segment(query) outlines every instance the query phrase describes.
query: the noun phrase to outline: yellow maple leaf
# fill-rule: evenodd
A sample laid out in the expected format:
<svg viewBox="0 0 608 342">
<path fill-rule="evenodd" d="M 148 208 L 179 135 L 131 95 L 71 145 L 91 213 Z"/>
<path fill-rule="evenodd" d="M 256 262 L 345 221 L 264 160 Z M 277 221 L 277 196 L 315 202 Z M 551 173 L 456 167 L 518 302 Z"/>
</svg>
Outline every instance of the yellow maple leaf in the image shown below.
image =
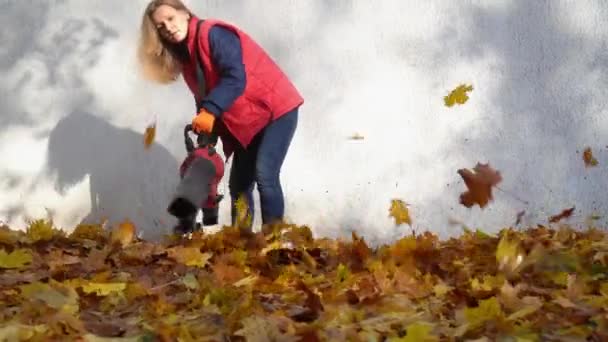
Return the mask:
<svg viewBox="0 0 608 342">
<path fill-rule="evenodd" d="M 143 137 L 144 137 L 144 146 L 147 150 L 151 146 L 154 141 L 156 133 L 156 122 L 153 123 L 146 127 Z"/>
<path fill-rule="evenodd" d="M 515 235 L 510 233 L 509 231 L 504 231 L 506 232 L 502 235 L 497 247 L 496 254 L 496 259 L 499 265 L 499 269 L 509 272 L 513 271 L 523 263 L 524 254 L 520 246 L 519 239 Z"/>
<path fill-rule="evenodd" d="M 83 292 L 88 293 L 86 294 L 94 293 L 99 296 L 106 296 L 114 292 L 120 292 L 126 289 L 126 283 L 107 283 L 87 282 L 89 283 L 82 284 L 82 288 Z"/>
<path fill-rule="evenodd" d="M 433 286 L 433 291 L 436 297 L 442 297 L 446 295 L 446 294 L 454 289 L 454 287 L 449 286 L 442 282 L 443 283 L 439 283 Z"/>
<path fill-rule="evenodd" d="M 69 237 L 72 239 L 82 239 L 97 240 L 105 236 L 106 233 L 100 224 L 80 224 L 70 233 Z"/>
<path fill-rule="evenodd" d="M 50 221 L 42 219 L 38 219 L 30 222 L 26 230 L 26 235 L 29 241 L 33 242 L 42 241 L 46 241 L 51 240 L 57 231 L 53 227 L 53 223 Z"/>
<path fill-rule="evenodd" d="M 336 271 L 336 276 L 339 282 L 343 282 L 349 278 L 351 274 L 350 269 L 345 265 L 341 263 L 340 263 L 337 268 Z"/>
<path fill-rule="evenodd" d="M 433 327 L 430 323 L 422 322 L 418 322 L 410 324 L 406 327 L 406 335 L 402 337 L 398 338 L 391 338 L 387 341 L 394 342 L 432 342 L 439 341 L 438 337 L 431 335 Z"/>
<path fill-rule="evenodd" d="M 248 227 L 251 225 L 252 219 L 251 215 L 249 211 L 249 206 L 245 195 L 241 194 L 237 199 L 235 203 L 236 211 L 236 227 Z"/>
<path fill-rule="evenodd" d="M 491 291 L 497 288 L 499 288 L 503 285 L 505 281 L 504 276 L 500 275 L 495 276 L 489 275 L 483 275 L 480 279 L 476 277 L 470 280 L 470 286 L 473 291 L 487 291 L 485 292 Z"/>
<path fill-rule="evenodd" d="M 411 226 L 412 222 L 407 205 L 404 201 L 397 199 L 391 199 L 391 206 L 389 210 L 389 216 L 395 218 L 395 224 L 398 225 L 405 223 Z"/>
<path fill-rule="evenodd" d="M 474 86 L 470 85 L 461 84 L 449 93 L 449 95 L 444 97 L 444 102 L 447 107 L 451 107 L 455 104 L 463 104 L 468 101 L 469 97 L 468 98 L 467 92 L 472 91 Z"/>
<path fill-rule="evenodd" d="M 464 314 L 471 330 L 484 324 L 485 322 L 495 320 L 499 320 L 504 318 L 504 312 L 503 312 L 499 302 L 496 297 L 492 297 L 485 300 L 479 300 L 479 307 L 468 307 L 464 309 Z"/>
<path fill-rule="evenodd" d="M 0 249 L 0 268 L 21 268 L 31 263 L 33 259 L 32 255 L 28 249 L 16 249 L 9 253 L 2 249 Z"/>
<path fill-rule="evenodd" d="M 176 246 L 167 249 L 169 257 L 177 261 L 178 262 L 188 266 L 195 266 L 203 268 L 207 265 L 213 253 L 209 252 L 201 253 L 200 249 L 195 247 L 190 247 Z"/>
</svg>

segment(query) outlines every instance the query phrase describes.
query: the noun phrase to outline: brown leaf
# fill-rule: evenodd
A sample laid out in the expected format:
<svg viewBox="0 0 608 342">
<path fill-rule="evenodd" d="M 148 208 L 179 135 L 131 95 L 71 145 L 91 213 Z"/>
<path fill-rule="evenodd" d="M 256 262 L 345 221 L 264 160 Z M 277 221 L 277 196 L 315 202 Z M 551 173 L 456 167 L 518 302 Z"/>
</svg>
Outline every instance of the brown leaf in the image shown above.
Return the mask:
<svg viewBox="0 0 608 342">
<path fill-rule="evenodd" d="M 370 304 L 374 302 L 380 298 L 382 292 L 379 285 L 376 281 L 373 276 L 365 276 L 357 281 L 351 289 L 346 292 L 348 302 L 352 305 L 361 303 L 364 304 Z"/>
<path fill-rule="evenodd" d="M 104 249 L 92 249 L 87 257 L 82 259 L 82 265 L 83 269 L 87 272 L 93 272 L 105 270 L 110 267 L 106 263 L 106 259 L 111 251 L 109 247 L 105 247 Z"/>
<path fill-rule="evenodd" d="M 559 214 L 549 217 L 549 221 L 550 223 L 554 223 L 558 222 L 563 219 L 570 217 L 573 213 L 575 209 L 575 207 L 573 207 L 566 209 L 562 210 Z"/>
<path fill-rule="evenodd" d="M 144 146 L 147 150 L 148 149 L 154 141 L 156 133 L 156 124 L 155 122 L 146 127 L 144 134 Z"/>
<path fill-rule="evenodd" d="M 55 272 L 63 267 L 67 265 L 76 264 L 80 263 L 81 261 L 80 257 L 66 254 L 62 251 L 57 249 L 53 249 L 45 258 L 48 265 L 51 271 L 51 272 Z"/>
<path fill-rule="evenodd" d="M 585 167 L 594 167 L 598 165 L 598 163 L 597 159 L 593 156 L 592 151 L 590 147 L 586 147 L 584 150 L 583 155 L 583 160 L 585 164 Z"/>
<path fill-rule="evenodd" d="M 317 317 L 321 311 L 324 311 L 324 307 L 319 296 L 315 293 L 303 282 L 299 280 L 296 287 L 297 289 L 302 291 L 306 294 L 305 307 L 314 312 Z"/>
<path fill-rule="evenodd" d="M 460 203 L 469 208 L 476 204 L 481 208 L 483 208 L 487 205 L 489 201 L 493 199 L 492 194 L 492 187 L 496 185 L 502 181 L 502 177 L 500 173 L 486 164 L 477 163 L 475 167 L 472 171 L 468 169 L 459 169 L 457 172 L 463 179 L 468 190 L 460 195 Z"/>
<path fill-rule="evenodd" d="M 81 314 L 81 319 L 84 323 L 84 327 L 90 332 L 98 336 L 105 337 L 118 337 L 122 336 L 127 329 L 126 322 L 122 320 L 118 319 L 113 319 L 109 317 L 105 317 L 104 315 L 91 313 L 90 312 Z"/>
<path fill-rule="evenodd" d="M 130 245 L 123 249 L 120 254 L 121 260 L 124 262 L 134 264 L 144 264 L 152 261 L 153 257 L 160 254 L 164 253 L 163 249 L 158 245 L 146 241 L 142 241 Z"/>
<path fill-rule="evenodd" d="M 352 248 L 351 253 L 351 266 L 354 271 L 358 271 L 362 270 L 366 261 L 371 255 L 371 249 L 367 245 L 363 238 L 359 237 L 355 232 L 352 232 L 352 237 L 353 241 L 351 247 Z"/>
<path fill-rule="evenodd" d="M 211 266 L 215 277 L 219 283 L 223 285 L 232 284 L 240 280 L 245 277 L 244 271 L 239 267 L 229 264 L 223 260 L 219 259 Z"/>
</svg>

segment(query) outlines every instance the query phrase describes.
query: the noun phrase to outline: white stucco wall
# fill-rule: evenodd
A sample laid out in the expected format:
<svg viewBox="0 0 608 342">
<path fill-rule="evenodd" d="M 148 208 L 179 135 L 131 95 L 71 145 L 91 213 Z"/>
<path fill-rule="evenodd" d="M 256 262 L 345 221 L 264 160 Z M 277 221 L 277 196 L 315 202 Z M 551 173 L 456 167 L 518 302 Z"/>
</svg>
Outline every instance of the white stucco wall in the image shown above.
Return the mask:
<svg viewBox="0 0 608 342">
<path fill-rule="evenodd" d="M 430 229 L 445 237 L 462 232 L 448 221 L 457 220 L 492 232 L 514 223 L 517 211 L 526 210 L 524 224 L 547 223 L 547 217 L 573 205 L 578 209 L 569 222 L 582 223 L 589 214 L 604 213 L 608 204 L 605 187 L 608 159 L 607 74 L 608 3 L 604 1 L 333 1 L 191 1 L 187 3 L 201 16 L 219 17 L 239 25 L 257 39 L 284 68 L 307 99 L 301 111 L 299 127 L 283 170 L 288 217 L 298 223 L 310 225 L 317 234 L 328 236 L 347 234 L 353 229 L 373 241 L 389 240 L 410 228 L 393 226 L 386 212 L 394 196 L 409 202 L 416 230 Z M 26 219 L 52 215 L 58 225 L 68 230 L 83 219 L 133 219 L 146 238 L 155 238 L 174 222 L 163 211 L 177 176 L 177 166 L 184 156 L 182 128 L 193 116 L 193 100 L 181 81 L 167 88 L 144 83 L 137 75 L 133 60 L 141 13 L 147 1 L 64 1 L 39 2 L 7 1 L 0 3 L 0 19 L 8 29 L 0 32 L 0 219 L 14 227 L 23 227 Z M 464 186 L 455 170 L 488 162 L 502 172 L 503 180 L 493 202 L 485 210 L 467 209 L 457 203 Z M 475 86 L 466 105 L 446 108 L 442 98 L 461 82 Z M 142 149 L 142 132 L 155 117 L 158 121 L 158 138 L 152 151 Z M 586 170 L 579 151 L 591 145 L 601 165 Z M 229 210 L 225 201 L 221 218 L 227 223 Z M 363 134 L 365 140 L 348 140 L 353 133 Z"/>
</svg>

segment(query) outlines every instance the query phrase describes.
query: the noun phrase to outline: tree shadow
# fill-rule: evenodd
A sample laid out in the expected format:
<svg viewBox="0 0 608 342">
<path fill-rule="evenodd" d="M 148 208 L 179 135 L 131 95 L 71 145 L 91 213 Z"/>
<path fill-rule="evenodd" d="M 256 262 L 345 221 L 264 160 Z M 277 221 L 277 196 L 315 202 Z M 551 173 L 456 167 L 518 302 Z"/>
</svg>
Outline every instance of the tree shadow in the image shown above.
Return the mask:
<svg viewBox="0 0 608 342">
<path fill-rule="evenodd" d="M 84 111 L 75 111 L 60 120 L 51 131 L 48 146 L 47 170 L 54 178 L 57 190 L 63 192 L 72 185 L 82 181 L 85 176 L 89 175 L 91 211 L 81 222 L 86 223 L 98 223 L 106 218 L 111 225 L 126 219 L 132 220 L 144 239 L 153 240 L 167 233 L 174 222 L 166 210 L 168 203 L 178 181 L 178 162 L 170 152 L 161 145 L 155 143 L 146 150 L 143 145 L 143 135 L 134 131 L 114 126 L 99 117 Z"/>
<path fill-rule="evenodd" d="M 11 125 L 27 125 L 34 126 L 40 122 L 40 111 L 52 111 L 52 107 L 66 105 L 71 108 L 75 108 L 82 104 L 91 103 L 92 96 L 84 81 L 82 72 L 77 70 L 86 70 L 92 67 L 99 61 L 101 48 L 109 41 L 119 36 L 118 32 L 97 18 L 74 18 L 68 15 L 58 20 L 50 20 L 51 4 L 45 3 L 35 6 L 20 2 L 7 2 L 0 5 L 0 20 L 13 29 L 0 32 L 0 41 L 3 47 L 0 51 L 0 71 L 6 75 L 0 85 L 0 125 L 5 128 Z M 48 93 L 56 93 L 52 97 L 59 97 L 60 92 L 67 92 L 71 95 L 77 91 L 79 95 L 66 98 L 48 105 Z M 28 110 L 26 101 L 38 101 L 36 110 Z M 65 0 L 57 0 L 53 6 L 64 5 Z"/>
</svg>

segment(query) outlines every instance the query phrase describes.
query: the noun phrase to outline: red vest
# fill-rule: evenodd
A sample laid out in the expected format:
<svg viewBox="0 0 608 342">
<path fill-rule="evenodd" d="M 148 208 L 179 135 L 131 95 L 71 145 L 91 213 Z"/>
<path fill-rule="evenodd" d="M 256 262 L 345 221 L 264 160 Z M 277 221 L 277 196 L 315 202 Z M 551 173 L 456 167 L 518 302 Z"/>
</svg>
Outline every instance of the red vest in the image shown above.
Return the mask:
<svg viewBox="0 0 608 342">
<path fill-rule="evenodd" d="M 216 122 L 226 158 L 230 156 L 234 149 L 232 136 L 242 146 L 246 148 L 257 133 L 270 123 L 303 103 L 303 98 L 281 69 L 265 51 L 251 38 L 245 33 L 233 25 L 214 19 L 205 19 L 200 27 L 198 45 L 194 40 L 198 18 L 192 16 L 189 25 L 188 39 L 187 43 L 190 54 L 190 62 L 183 65 L 183 77 L 189 88 L 199 101 L 195 59 L 194 48 L 198 48 L 203 65 L 202 66 L 205 75 L 206 91 L 209 92 L 218 82 L 219 76 L 215 67 L 211 61 L 211 55 L 208 37 L 210 28 L 214 25 L 220 25 L 233 31 L 238 35 L 241 43 L 246 76 L 246 85 L 243 94 L 236 99 L 232 106 L 226 109 L 221 119 Z"/>
</svg>

